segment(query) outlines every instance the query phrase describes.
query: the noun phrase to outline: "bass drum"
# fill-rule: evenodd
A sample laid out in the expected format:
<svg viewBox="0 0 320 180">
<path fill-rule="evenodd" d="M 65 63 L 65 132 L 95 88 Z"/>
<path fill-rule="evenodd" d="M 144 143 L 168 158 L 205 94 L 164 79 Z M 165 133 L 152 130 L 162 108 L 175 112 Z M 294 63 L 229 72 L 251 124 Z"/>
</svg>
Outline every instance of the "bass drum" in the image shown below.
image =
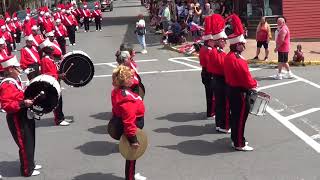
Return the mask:
<svg viewBox="0 0 320 180">
<path fill-rule="evenodd" d="M 65 73 L 66 75 L 64 79 L 63 80 L 66 84 L 71 86 L 74 87 L 82 87 L 88 84 L 92 79 L 94 75 L 94 66 L 92 62 L 90 57 L 84 52 L 79 50 L 75 50 L 64 55 L 63 59 L 60 65 L 60 73 Z"/>
<path fill-rule="evenodd" d="M 61 90 L 60 86 L 58 82 L 54 77 L 47 75 L 39 75 L 33 79 L 27 87 L 24 93 L 26 99 L 35 99 L 34 102 L 33 106 L 31 108 L 32 111 L 38 115 L 42 116 L 41 115 L 49 113 L 53 111 L 58 104 L 59 98 L 60 98 Z M 42 96 L 41 92 L 43 92 Z"/>
</svg>

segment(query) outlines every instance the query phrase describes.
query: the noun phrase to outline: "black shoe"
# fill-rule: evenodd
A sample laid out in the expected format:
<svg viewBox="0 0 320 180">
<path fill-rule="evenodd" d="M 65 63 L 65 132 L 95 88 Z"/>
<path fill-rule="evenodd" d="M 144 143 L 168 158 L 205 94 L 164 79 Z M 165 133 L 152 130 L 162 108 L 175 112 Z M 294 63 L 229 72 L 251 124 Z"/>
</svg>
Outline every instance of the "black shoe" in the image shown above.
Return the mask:
<svg viewBox="0 0 320 180">
<path fill-rule="evenodd" d="M 252 59 L 254 60 L 259 60 L 259 57 L 257 56 Z"/>
</svg>

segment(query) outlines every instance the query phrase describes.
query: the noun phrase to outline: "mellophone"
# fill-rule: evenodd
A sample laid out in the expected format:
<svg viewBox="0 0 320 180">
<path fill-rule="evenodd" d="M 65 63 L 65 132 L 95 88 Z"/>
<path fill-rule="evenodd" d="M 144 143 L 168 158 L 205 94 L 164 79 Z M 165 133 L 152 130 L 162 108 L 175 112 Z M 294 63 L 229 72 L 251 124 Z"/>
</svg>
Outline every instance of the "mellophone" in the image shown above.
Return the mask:
<svg viewBox="0 0 320 180">
<path fill-rule="evenodd" d="M 259 91 L 252 91 L 251 90 L 249 99 L 250 103 L 250 110 L 249 112 L 254 115 L 261 116 L 265 115 L 266 111 L 266 109 L 269 103 L 271 98 L 270 95 L 267 94 L 263 92 Z"/>
<path fill-rule="evenodd" d="M 30 99 L 34 101 L 33 106 L 30 107 L 30 110 L 34 113 L 40 116 L 51 112 L 57 107 L 61 94 L 61 90 L 60 83 L 53 77 L 49 75 L 43 74 L 32 79 L 29 84 L 25 90 L 24 94 L 26 99 Z M 94 66 L 90 58 L 87 54 L 82 51 L 73 51 L 66 54 L 63 58 L 59 68 L 60 73 L 64 73 L 65 77 L 63 80 L 66 84 L 75 87 L 81 87 L 87 85 L 92 79 L 94 75 Z"/>
</svg>

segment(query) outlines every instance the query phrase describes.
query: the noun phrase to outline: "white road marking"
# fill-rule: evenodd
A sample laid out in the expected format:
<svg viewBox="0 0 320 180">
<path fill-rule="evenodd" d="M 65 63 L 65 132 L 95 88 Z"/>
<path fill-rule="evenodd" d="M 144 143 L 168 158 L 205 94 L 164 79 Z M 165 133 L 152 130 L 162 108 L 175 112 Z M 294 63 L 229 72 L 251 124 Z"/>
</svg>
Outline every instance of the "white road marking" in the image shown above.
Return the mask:
<svg viewBox="0 0 320 180">
<path fill-rule="evenodd" d="M 180 64 L 190 67 L 196 69 L 200 69 L 200 70 L 202 69 L 198 66 L 195 66 L 187 63 L 176 60 L 178 58 L 171 58 L 167 60 L 169 61 Z"/>
<path fill-rule="evenodd" d="M 293 76 L 301 81 L 302 81 L 310 85 L 315 87 L 316 88 L 320 89 L 320 85 L 317 84 L 308 80 L 298 76 L 294 75 Z"/>
<path fill-rule="evenodd" d="M 106 63 L 95 63 L 94 66 L 100 66 L 107 65 L 112 67 L 116 67 L 117 62 L 110 62 Z M 151 62 L 158 61 L 158 59 L 148 59 L 144 60 L 135 60 L 135 62 Z"/>
<path fill-rule="evenodd" d="M 318 153 L 320 153 L 320 144 L 318 143 L 313 139 L 306 134 L 301 130 L 294 125 L 284 117 L 279 114 L 280 113 L 275 112 L 272 108 L 268 107 L 266 108 L 267 112 L 271 115 L 286 127 L 295 134 L 306 143 L 310 146 Z"/>
<path fill-rule="evenodd" d="M 320 134 L 314 134 L 316 135 L 312 135 L 311 138 L 315 140 L 318 139 L 320 139 Z"/>
<path fill-rule="evenodd" d="M 279 83 L 274 84 L 265 86 L 258 88 L 257 87 L 258 91 L 271 88 L 280 86 L 289 84 L 294 83 L 301 81 L 302 80 L 297 79 L 295 80 L 285 82 Z"/>
<path fill-rule="evenodd" d="M 320 110 L 320 108 L 312 108 L 307 110 L 291 115 L 285 117 L 285 119 L 289 121 L 290 120 L 303 116 L 311 113 L 316 112 Z"/>
</svg>

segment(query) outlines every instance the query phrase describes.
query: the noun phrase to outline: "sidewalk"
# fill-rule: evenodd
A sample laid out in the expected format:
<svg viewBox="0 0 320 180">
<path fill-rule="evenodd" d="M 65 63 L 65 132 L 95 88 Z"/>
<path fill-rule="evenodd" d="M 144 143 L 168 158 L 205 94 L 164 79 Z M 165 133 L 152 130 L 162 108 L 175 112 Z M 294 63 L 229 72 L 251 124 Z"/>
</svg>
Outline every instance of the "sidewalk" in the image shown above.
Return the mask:
<svg viewBox="0 0 320 180">
<path fill-rule="evenodd" d="M 294 52 L 296 49 L 297 44 L 301 44 L 302 45 L 302 49 L 304 53 L 305 59 L 305 64 L 308 65 L 320 65 L 320 42 L 291 42 L 291 49 L 289 55 L 289 61 L 291 61 L 293 56 Z M 277 64 L 277 53 L 274 53 L 275 43 L 276 42 L 272 41 L 269 44 L 269 48 L 270 52 L 269 55 L 269 59 L 268 61 L 258 60 L 250 60 L 255 57 L 256 51 L 256 41 L 252 39 L 247 39 L 246 48 L 242 55 L 247 59 L 249 63 L 254 64 Z M 168 46 L 168 49 L 178 52 L 179 52 L 179 47 L 181 47 L 181 45 L 177 46 Z M 261 48 L 261 52 L 259 57 L 260 59 L 264 59 L 264 50 L 265 49 Z M 224 51 L 229 52 L 229 47 L 228 43 Z M 197 53 L 192 55 L 197 56 Z"/>
</svg>

